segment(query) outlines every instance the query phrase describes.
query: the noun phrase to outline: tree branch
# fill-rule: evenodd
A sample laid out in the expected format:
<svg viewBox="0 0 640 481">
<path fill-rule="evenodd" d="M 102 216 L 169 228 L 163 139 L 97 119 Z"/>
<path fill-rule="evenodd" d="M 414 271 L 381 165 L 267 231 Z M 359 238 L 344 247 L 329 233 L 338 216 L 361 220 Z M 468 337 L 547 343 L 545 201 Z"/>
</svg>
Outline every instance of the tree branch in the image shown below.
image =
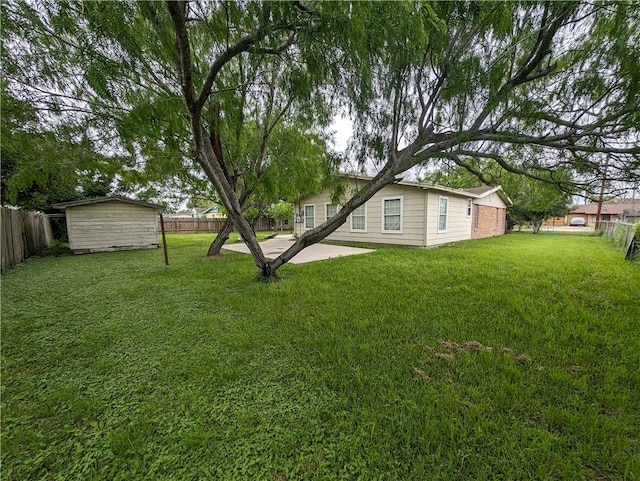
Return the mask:
<svg viewBox="0 0 640 481">
<path fill-rule="evenodd" d="M 179 77 L 187 109 L 190 115 L 199 115 L 200 109 L 195 109 L 196 104 L 192 73 L 191 50 L 188 33 L 186 27 L 186 20 L 185 16 L 186 10 L 186 2 L 182 0 L 176 1 L 167 1 L 167 5 L 173 24 L 176 37 L 177 56 Z"/>
</svg>

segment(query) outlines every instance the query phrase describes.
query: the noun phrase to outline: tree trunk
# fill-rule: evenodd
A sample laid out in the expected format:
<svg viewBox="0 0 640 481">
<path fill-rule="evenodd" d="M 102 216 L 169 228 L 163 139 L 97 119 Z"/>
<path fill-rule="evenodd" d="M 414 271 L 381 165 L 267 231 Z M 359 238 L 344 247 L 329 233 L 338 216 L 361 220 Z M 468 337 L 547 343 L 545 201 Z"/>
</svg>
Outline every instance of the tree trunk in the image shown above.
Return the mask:
<svg viewBox="0 0 640 481">
<path fill-rule="evenodd" d="M 233 222 L 228 216 L 222 228 L 208 249 L 207 256 L 211 256 L 218 255 L 222 247 L 228 239 L 233 228 Z"/>
<path fill-rule="evenodd" d="M 260 271 L 259 280 L 265 282 L 277 280 L 277 276 L 276 272 L 278 268 L 274 269 L 271 262 L 267 261 L 268 262 L 261 263 L 258 267 Z"/>
<path fill-rule="evenodd" d="M 532 221 L 532 223 L 533 233 L 535 234 L 539 232 L 542 225 L 543 221 L 539 220 L 534 220 L 536 221 Z"/>
</svg>

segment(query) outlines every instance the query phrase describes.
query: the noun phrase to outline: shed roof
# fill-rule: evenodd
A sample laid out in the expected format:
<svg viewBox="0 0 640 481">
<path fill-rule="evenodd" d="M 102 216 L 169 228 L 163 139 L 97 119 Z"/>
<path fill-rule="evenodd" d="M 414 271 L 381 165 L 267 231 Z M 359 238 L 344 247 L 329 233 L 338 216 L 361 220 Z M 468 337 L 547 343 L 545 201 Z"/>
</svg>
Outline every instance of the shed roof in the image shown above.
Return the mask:
<svg viewBox="0 0 640 481">
<path fill-rule="evenodd" d="M 121 202 L 133 204 L 160 210 L 164 210 L 163 206 L 142 201 L 121 196 L 109 196 L 105 197 L 90 198 L 79 200 L 52 204 L 55 209 L 65 209 L 71 207 L 93 204 L 108 202 Z"/>
</svg>

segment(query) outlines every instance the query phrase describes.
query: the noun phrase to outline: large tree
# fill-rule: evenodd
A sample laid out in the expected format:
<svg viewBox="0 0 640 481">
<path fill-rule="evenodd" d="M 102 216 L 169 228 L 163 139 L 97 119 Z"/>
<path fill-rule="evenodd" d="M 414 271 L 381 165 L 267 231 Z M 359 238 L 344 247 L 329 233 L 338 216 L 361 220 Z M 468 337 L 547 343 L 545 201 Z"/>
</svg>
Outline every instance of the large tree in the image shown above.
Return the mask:
<svg viewBox="0 0 640 481">
<path fill-rule="evenodd" d="M 545 171 L 553 182 L 553 170 L 571 164 L 588 170 L 588 153 L 605 152 L 622 157 L 622 173 L 637 167 L 638 103 L 638 12 L 626 4 L 550 3 L 490 3 L 486 4 L 464 3 L 341 4 L 332 7 L 349 12 L 344 45 L 339 45 L 344 55 L 345 94 L 355 118 L 361 157 L 371 159 L 382 166 L 372 181 L 347 200 L 337 215 L 302 235 L 291 248 L 269 263 L 240 217 L 238 204 L 202 128 L 202 107 L 213 93 L 211 85 L 228 58 L 245 50 L 258 49 L 264 39 L 281 28 L 293 32 L 283 44 L 295 37 L 295 24 L 257 21 L 256 27 L 215 57 L 204 80 L 193 78 L 193 62 L 202 57 L 194 55 L 188 21 L 190 9 L 187 3 L 169 3 L 178 49 L 178 73 L 199 159 L 243 235 L 261 273 L 267 277 L 306 246 L 323 239 L 345 221 L 350 212 L 412 166 L 445 157 L 463 166 L 467 157 L 493 159 L 508 171 L 533 176 Z M 315 4 L 316 10 L 309 12 L 321 22 L 331 14 Z M 521 159 L 517 164 L 507 162 L 506 152 Z"/>
<path fill-rule="evenodd" d="M 184 113 L 181 87 L 176 75 L 179 57 L 168 5 L 153 2 L 85 3 L 80 2 L 24 3 L 11 4 L 5 13 L 8 19 L 3 37 L 3 50 L 13 73 L 10 77 L 14 89 L 21 90 L 44 111 L 58 113 L 57 121 L 67 113 L 85 120 L 93 136 L 117 135 L 120 147 L 137 160 L 134 168 L 125 168 L 119 175 L 128 185 L 146 185 L 146 192 L 179 191 L 186 197 L 201 196 L 224 204 L 224 194 L 213 182 L 193 143 L 189 116 Z M 190 10 L 190 48 L 201 58 L 222 54 L 215 77 L 210 77 L 211 95 L 203 98 L 200 107 L 202 135 L 206 137 L 227 184 L 233 191 L 240 216 L 282 199 L 293 200 L 324 185 L 336 166 L 336 158 L 328 154 L 322 126 L 330 120 L 323 96 L 311 95 L 315 85 L 305 67 L 288 56 L 287 51 L 294 42 L 295 30 L 308 23 L 308 13 L 300 23 L 291 9 L 280 6 L 215 2 L 203 6 L 193 5 Z M 281 17 L 283 25 L 264 37 L 267 42 L 277 38 L 277 44 L 256 54 L 243 49 L 230 54 L 231 42 L 270 14 Z M 217 253 L 237 221 L 230 216 L 210 247 L 209 255 Z M 201 81 L 207 76 L 208 62 L 196 60 L 190 66 L 192 75 Z M 287 36 L 281 44 L 279 34 L 284 31 Z M 68 79 L 63 93 L 59 88 Z M 56 64 L 55 72 L 47 67 Z"/>
<path fill-rule="evenodd" d="M 614 159 L 616 175 L 624 179 L 638 174 L 640 151 L 638 146 L 640 63 L 640 10 L 636 3 L 486 2 L 288 2 L 176 2 L 166 3 L 66 3 L 12 9 L 12 21 L 51 30 L 49 43 L 62 50 L 69 49 L 88 61 L 81 76 L 77 65 L 55 51 L 56 69 L 39 69 L 44 79 L 69 77 L 78 84 L 76 97 L 88 98 L 91 114 L 135 110 L 139 117 L 128 116 L 133 147 L 156 135 L 162 147 L 181 148 L 215 188 L 231 220 L 244 238 L 262 276 L 269 277 L 303 248 L 321 240 L 345 222 L 349 214 L 410 167 L 446 159 L 471 170 L 469 159 L 491 159 L 505 170 L 571 187 L 555 171 L 576 170 L 590 187 L 589 173 L 596 169 L 590 155 L 603 151 Z M 345 200 L 337 216 L 306 232 L 279 258 L 267 261 L 243 212 L 242 193 L 234 183 L 232 164 L 219 149 L 230 137 L 217 127 L 218 119 L 232 119 L 236 129 L 246 127 L 245 108 L 238 110 L 246 72 L 264 72 L 275 56 L 287 67 L 278 74 L 291 109 L 320 126 L 327 121 L 325 103 L 348 110 L 356 122 L 353 150 L 361 161 L 373 162 L 379 169 L 373 180 Z M 269 103 L 251 96 L 251 108 L 265 115 Z M 189 133 L 173 146 L 169 133 L 177 126 Z M 267 75 L 249 77 L 262 86 Z M 166 113 L 184 111 L 187 118 Z M 28 34 L 21 41 L 36 44 Z"/>
</svg>

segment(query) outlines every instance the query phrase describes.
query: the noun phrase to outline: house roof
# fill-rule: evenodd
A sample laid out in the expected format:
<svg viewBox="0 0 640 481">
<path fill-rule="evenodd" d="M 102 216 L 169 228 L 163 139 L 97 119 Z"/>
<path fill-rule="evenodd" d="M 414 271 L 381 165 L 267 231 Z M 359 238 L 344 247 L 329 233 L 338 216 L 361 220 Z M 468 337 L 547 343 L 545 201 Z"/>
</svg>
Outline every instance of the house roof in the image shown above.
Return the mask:
<svg viewBox="0 0 640 481">
<path fill-rule="evenodd" d="M 218 205 L 214 205 L 206 209 L 202 210 L 201 215 L 203 215 L 209 213 L 214 213 L 212 214 L 220 213 L 220 208 Z"/>
<path fill-rule="evenodd" d="M 497 194 L 503 201 L 508 206 L 512 206 L 513 203 L 509 196 L 503 191 L 501 186 L 484 186 L 480 187 L 470 188 L 463 189 L 464 191 L 476 194 L 479 198 L 483 198 L 493 193 L 497 193 Z"/>
<path fill-rule="evenodd" d="M 395 184 L 410 186 L 426 190 L 435 190 L 454 194 L 471 198 L 483 198 L 496 191 L 503 201 L 509 206 L 513 204 L 511 200 L 502 190 L 502 186 L 488 186 L 466 189 L 458 189 L 435 184 L 430 184 L 413 181 L 407 181 L 400 179 L 396 179 Z M 370 181 L 374 179 L 372 177 L 361 175 L 341 174 L 344 176 L 352 179 Z"/>
<path fill-rule="evenodd" d="M 462 190 L 434 184 L 429 184 L 413 181 L 407 181 L 396 178 L 393 184 L 400 185 L 410 186 L 426 190 L 437 190 L 452 193 L 466 197 L 478 197 L 477 195 L 469 192 L 466 192 Z M 367 181 L 372 181 L 374 177 L 364 175 L 343 173 L 341 176 L 351 179 Z"/>
<path fill-rule="evenodd" d="M 610 214 L 617 215 L 621 214 L 626 210 L 640 210 L 640 199 L 633 201 L 625 201 L 603 202 L 601 212 L 603 214 Z M 571 213 L 580 214 L 591 214 L 596 215 L 598 210 L 598 203 L 594 203 L 592 204 L 578 205 L 571 208 Z"/>
<path fill-rule="evenodd" d="M 109 196 L 105 197 L 90 198 L 74 201 L 65 202 L 53 204 L 52 207 L 58 209 L 65 209 L 71 207 L 93 204 L 116 201 L 138 205 L 153 208 L 160 210 L 164 210 L 163 206 L 120 196 Z"/>
<path fill-rule="evenodd" d="M 481 186 L 483 187 L 468 188 L 462 189 L 462 190 L 479 195 L 487 194 L 493 191 L 497 190 L 496 186 Z"/>
</svg>

